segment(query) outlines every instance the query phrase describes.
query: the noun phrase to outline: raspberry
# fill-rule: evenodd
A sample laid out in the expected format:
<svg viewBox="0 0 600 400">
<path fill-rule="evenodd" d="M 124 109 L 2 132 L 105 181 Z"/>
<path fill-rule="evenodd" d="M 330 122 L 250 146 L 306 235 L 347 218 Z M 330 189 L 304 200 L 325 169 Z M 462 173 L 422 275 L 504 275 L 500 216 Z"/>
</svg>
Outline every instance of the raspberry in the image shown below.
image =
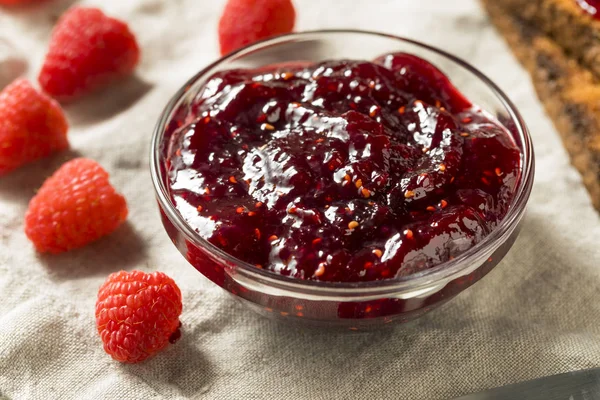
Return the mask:
<svg viewBox="0 0 600 400">
<path fill-rule="evenodd" d="M 220 19 L 218 29 L 221 55 L 225 54 L 259 40 L 277 35 L 292 32 L 295 22 L 295 10 L 291 0 L 229 0 Z"/>
<path fill-rule="evenodd" d="M 131 272 L 122 271 L 111 274 L 99 289 L 95 312 L 97 329 L 104 344 L 104 350 L 116 360 L 121 362 L 132 363 L 141 362 L 157 353 L 180 336 L 180 325 L 179 317 L 182 311 L 182 303 L 180 290 L 174 281 L 162 272 L 146 273 L 135 270 Z"/>
<path fill-rule="evenodd" d="M 55 152 L 68 148 L 67 134 L 68 124 L 61 108 L 56 102 L 47 96 L 35 90 L 26 79 L 18 79 L 4 89 L 0 94 L 0 176 L 15 169 L 24 164 L 47 156 Z"/>
<path fill-rule="evenodd" d="M 108 17 L 100 9 L 75 7 L 65 13 L 58 22 L 52 34 L 48 52 L 38 79 L 43 89 L 57 99 L 66 100 L 91 91 L 133 71 L 140 58 L 140 52 L 135 38 L 125 23 L 116 19 Z"/>
<path fill-rule="evenodd" d="M 58 253 L 81 247 L 114 231 L 126 218 L 128 211 L 125 198 L 116 192 L 109 182 L 109 175 L 97 162 L 83 158 L 77 158 L 66 163 L 46 180 L 38 192 L 31 200 L 25 218 L 25 232 L 39 252 Z"/>
<path fill-rule="evenodd" d="M 32 3 L 46 1 L 44 0 L 0 0 L 0 6 L 13 6 L 30 4 Z"/>
</svg>

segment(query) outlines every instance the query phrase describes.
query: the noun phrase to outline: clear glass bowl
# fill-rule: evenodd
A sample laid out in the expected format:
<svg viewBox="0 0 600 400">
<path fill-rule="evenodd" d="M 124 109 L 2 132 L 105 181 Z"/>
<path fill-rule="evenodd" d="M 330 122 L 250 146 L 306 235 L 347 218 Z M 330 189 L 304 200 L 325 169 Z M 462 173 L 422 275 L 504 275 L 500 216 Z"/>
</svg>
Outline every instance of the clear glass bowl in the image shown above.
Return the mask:
<svg viewBox="0 0 600 400">
<path fill-rule="evenodd" d="M 159 120 L 153 135 L 151 149 L 151 173 L 164 226 L 176 247 L 197 270 L 258 313 L 271 318 L 290 322 L 346 328 L 352 330 L 378 327 L 393 323 L 409 321 L 448 301 L 486 275 L 506 254 L 516 239 L 532 186 L 534 173 L 534 157 L 531 139 L 525 124 L 515 107 L 502 91 L 484 75 L 462 60 L 435 48 L 410 40 L 379 33 L 350 30 L 327 30 L 284 35 L 254 44 L 221 58 L 201 71 L 184 85 L 168 103 Z M 496 229 L 482 241 L 454 259 L 427 270 L 409 276 L 381 281 L 353 283 L 336 283 L 298 280 L 256 268 L 227 254 L 198 235 L 184 220 L 175 208 L 168 193 L 164 166 L 166 145 L 179 116 L 187 114 L 189 105 L 208 78 L 218 71 L 234 68 L 254 68 L 270 64 L 301 60 L 314 62 L 343 58 L 372 60 L 381 54 L 398 51 L 412 53 L 429 61 L 441 69 L 471 101 L 495 116 L 509 129 L 522 153 L 522 176 L 509 212 Z"/>
</svg>

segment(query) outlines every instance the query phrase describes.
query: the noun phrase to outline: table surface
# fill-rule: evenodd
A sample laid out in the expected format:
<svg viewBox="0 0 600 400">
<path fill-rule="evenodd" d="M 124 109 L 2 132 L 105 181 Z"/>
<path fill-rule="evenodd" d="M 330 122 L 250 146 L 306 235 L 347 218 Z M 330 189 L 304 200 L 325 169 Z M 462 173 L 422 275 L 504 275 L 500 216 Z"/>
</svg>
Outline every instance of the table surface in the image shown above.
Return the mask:
<svg viewBox="0 0 600 400">
<path fill-rule="evenodd" d="M 444 307 L 411 324 L 380 332 L 347 334 L 293 328 L 267 321 L 250 313 L 188 265 L 172 245 L 160 224 L 148 170 L 149 139 L 157 117 L 167 100 L 191 75 L 218 56 L 216 25 L 224 1 L 170 0 L 91 0 L 78 3 L 97 6 L 127 21 L 138 37 L 144 56 L 135 76 L 123 84 L 65 107 L 72 126 L 69 135 L 72 151 L 29 165 L 0 180 L 0 395 L 16 399 L 45 398 L 128 398 L 263 399 L 286 398 L 338 399 L 362 398 L 444 399 L 495 386 L 571 370 L 600 366 L 600 290 L 599 218 L 552 125 L 537 99 L 528 78 L 475 0 L 444 2 L 437 0 L 297 0 L 299 30 L 349 27 L 383 31 L 423 41 L 462 57 L 491 77 L 514 100 L 528 123 L 534 139 L 537 161 L 536 181 L 521 236 L 505 260 L 483 280 Z M 29 200 L 46 177 L 65 160 L 80 155 L 98 160 L 112 174 L 112 182 L 128 199 L 131 213 L 127 223 L 111 236 L 81 250 L 56 256 L 37 255 L 23 233 L 23 216 Z M 137 365 L 120 365 L 104 353 L 93 323 L 96 290 L 111 271 L 134 268 L 165 271 L 179 283 L 184 297 L 183 338 L 151 361 Z M 52 1 L 34 10 L 0 11 L 0 38 L 15 45 L 28 62 L 27 77 L 36 78 L 53 24 L 62 11 L 76 1 Z"/>
</svg>

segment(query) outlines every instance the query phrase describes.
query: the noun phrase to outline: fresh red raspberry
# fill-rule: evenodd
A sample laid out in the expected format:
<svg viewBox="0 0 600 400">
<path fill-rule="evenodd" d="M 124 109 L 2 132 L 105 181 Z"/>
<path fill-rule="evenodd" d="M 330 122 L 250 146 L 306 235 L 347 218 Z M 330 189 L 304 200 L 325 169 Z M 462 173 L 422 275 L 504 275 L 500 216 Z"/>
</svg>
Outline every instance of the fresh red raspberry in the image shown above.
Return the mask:
<svg viewBox="0 0 600 400">
<path fill-rule="evenodd" d="M 31 200 L 25 218 L 25 232 L 39 252 L 58 253 L 81 247 L 114 231 L 126 218 L 128 211 L 125 198 L 116 192 L 109 182 L 109 175 L 97 162 L 83 158 L 77 158 L 66 163 L 46 180 L 38 192 Z"/>
<path fill-rule="evenodd" d="M 0 176 L 15 169 L 24 164 L 47 156 L 53 153 L 70 147 L 67 140 L 68 123 L 60 106 L 52 99 L 34 89 L 26 79 L 18 79 L 4 89 L 0 94 Z"/>
<path fill-rule="evenodd" d="M 0 6 L 14 6 L 30 4 L 38 2 L 46 1 L 44 0 L 0 0 Z"/>
<path fill-rule="evenodd" d="M 104 344 L 105 351 L 118 361 L 128 363 L 140 362 L 157 353 L 180 336 L 180 325 L 179 317 L 182 311 L 182 300 L 180 290 L 174 281 L 162 272 L 146 273 L 135 270 L 131 272 L 122 271 L 111 274 L 99 289 L 95 312 L 97 329 Z"/>
<path fill-rule="evenodd" d="M 133 71 L 140 58 L 140 51 L 135 37 L 124 22 L 108 17 L 100 9 L 76 7 L 66 12 L 58 22 L 52 34 L 48 52 L 38 79 L 43 89 L 57 99 L 66 100 L 91 91 Z"/>
<path fill-rule="evenodd" d="M 220 50 L 222 55 L 259 40 L 265 39 L 272 36 L 291 32 L 294 28 L 296 12 L 291 0 L 228 0 L 219 22 L 219 34 Z"/>
</svg>

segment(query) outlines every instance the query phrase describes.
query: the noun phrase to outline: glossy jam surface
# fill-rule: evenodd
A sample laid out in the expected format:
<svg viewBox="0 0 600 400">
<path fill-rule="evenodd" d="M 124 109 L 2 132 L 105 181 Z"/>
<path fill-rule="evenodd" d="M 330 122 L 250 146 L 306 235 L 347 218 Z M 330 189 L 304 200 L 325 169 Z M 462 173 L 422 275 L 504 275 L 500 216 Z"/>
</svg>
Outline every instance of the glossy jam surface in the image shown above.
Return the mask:
<svg viewBox="0 0 600 400">
<path fill-rule="evenodd" d="M 171 122 L 165 166 L 170 194 L 179 213 L 201 236 L 234 257 L 261 268 L 300 279 L 345 282 L 381 280 L 411 274 L 438 265 L 469 249 L 492 231 L 507 212 L 520 177 L 520 153 L 506 129 L 486 113 L 471 104 L 438 69 L 427 62 L 407 53 L 388 54 L 371 62 L 343 60 L 314 64 L 300 63 L 271 66 L 255 70 L 231 70 L 218 73 L 208 80 L 192 104 Z"/>
<path fill-rule="evenodd" d="M 600 0 L 575 0 L 580 7 L 586 12 L 593 16 L 597 19 L 600 19 Z"/>
</svg>

